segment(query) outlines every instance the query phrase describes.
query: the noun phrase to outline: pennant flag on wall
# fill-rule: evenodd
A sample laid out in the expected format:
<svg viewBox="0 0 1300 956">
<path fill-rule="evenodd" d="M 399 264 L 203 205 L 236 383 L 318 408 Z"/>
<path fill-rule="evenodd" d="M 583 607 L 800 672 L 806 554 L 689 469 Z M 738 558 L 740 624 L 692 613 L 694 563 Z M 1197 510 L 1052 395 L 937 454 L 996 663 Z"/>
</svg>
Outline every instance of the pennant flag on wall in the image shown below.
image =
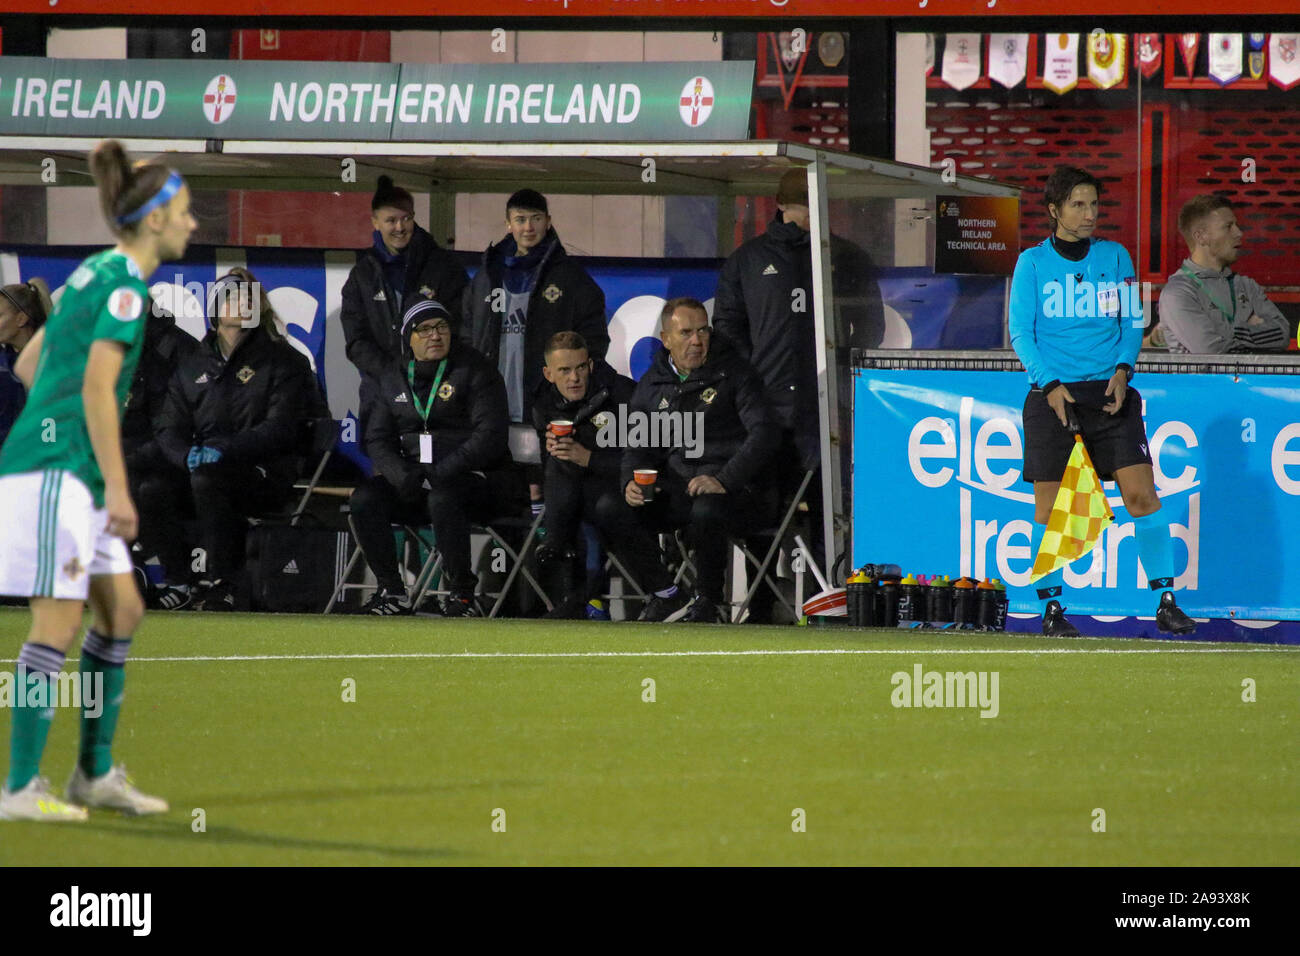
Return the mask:
<svg viewBox="0 0 1300 956">
<path fill-rule="evenodd" d="M 1015 87 L 1024 81 L 1027 74 L 1029 34 L 1007 33 L 994 33 L 989 35 L 988 60 L 988 74 L 991 79 L 1008 88 Z"/>
<path fill-rule="evenodd" d="M 1050 34 L 1046 36 L 1044 71 L 1042 80 L 1044 87 L 1058 94 L 1062 94 L 1074 88 L 1078 80 L 1078 34 Z"/>
<path fill-rule="evenodd" d="M 1197 52 L 1199 45 L 1199 34 L 1193 33 L 1184 33 L 1178 35 L 1178 44 L 1186 70 L 1187 77 L 1193 77 Z"/>
<path fill-rule="evenodd" d="M 977 33 L 948 33 L 946 37 L 941 72 L 942 80 L 954 89 L 961 90 L 967 89 L 980 79 L 981 73 L 980 41 L 981 35 Z"/>
<path fill-rule="evenodd" d="M 1135 34 L 1135 46 L 1134 65 L 1144 77 L 1150 79 L 1160 70 L 1162 63 L 1162 49 L 1163 39 L 1161 34 L 1149 33 Z"/>
<path fill-rule="evenodd" d="M 1032 583 L 1060 566 L 1068 564 L 1089 553 L 1099 542 L 1106 528 L 1114 519 L 1100 480 L 1084 445 L 1082 437 L 1076 434 L 1075 441 L 1031 574 Z"/>
<path fill-rule="evenodd" d="M 1093 33 L 1088 36 L 1087 52 L 1088 76 L 1091 82 L 1100 89 L 1107 89 L 1113 87 L 1124 80 L 1127 66 L 1125 34 Z"/>
<path fill-rule="evenodd" d="M 1272 33 L 1269 39 L 1267 60 L 1271 81 L 1284 89 L 1290 89 L 1300 83 L 1300 33 Z"/>
<path fill-rule="evenodd" d="M 1242 70 L 1242 34 L 1210 33 L 1208 39 L 1209 75 L 1222 85 L 1227 85 L 1241 78 Z"/>
<path fill-rule="evenodd" d="M 1249 74 L 1252 79 L 1259 79 L 1263 75 L 1265 59 L 1264 48 L 1267 41 L 1267 35 L 1262 33 L 1250 33 L 1248 37 L 1249 50 L 1247 54 Z"/>
</svg>

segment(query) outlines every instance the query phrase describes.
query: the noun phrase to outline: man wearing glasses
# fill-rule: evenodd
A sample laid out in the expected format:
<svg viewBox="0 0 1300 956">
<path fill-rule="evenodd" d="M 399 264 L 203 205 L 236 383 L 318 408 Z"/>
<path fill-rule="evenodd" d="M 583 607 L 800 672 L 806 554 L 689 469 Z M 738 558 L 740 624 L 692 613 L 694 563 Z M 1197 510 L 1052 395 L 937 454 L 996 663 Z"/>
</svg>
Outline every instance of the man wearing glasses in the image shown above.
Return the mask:
<svg viewBox="0 0 1300 956">
<path fill-rule="evenodd" d="M 346 341 L 346 354 L 361 373 L 359 421 L 364 441 L 370 405 L 375 401 L 377 383 L 387 369 L 400 363 L 404 345 L 400 331 L 402 311 L 415 298 L 444 302 L 457 311 L 469 279 L 463 267 L 423 229 L 414 223 L 414 199 L 408 191 L 394 185 L 390 177 L 380 176 L 372 201 L 373 246 L 360 254 L 342 290 L 342 305 L 340 318 Z"/>
<path fill-rule="evenodd" d="M 731 533 L 762 526 L 771 515 L 773 488 L 759 477 L 779 442 L 779 430 L 770 415 L 762 381 L 752 367 L 721 340 L 715 342 L 704 305 L 691 297 L 668 300 L 661 314 L 661 349 L 639 382 L 630 403 L 619 493 L 603 496 L 597 507 L 598 524 L 643 589 L 654 593 L 640 620 L 718 623 L 722 620 L 723 580 Z M 697 573 L 693 600 L 675 586 L 662 561 L 656 534 L 687 527 L 694 546 Z M 648 502 L 635 473 L 654 469 L 653 500 Z"/>
<path fill-rule="evenodd" d="M 443 603 L 442 612 L 449 617 L 478 616 L 474 595 L 477 583 L 470 564 L 470 525 L 524 509 L 525 490 L 521 474 L 511 466 L 507 443 L 508 419 L 504 384 L 494 365 L 476 350 L 455 340 L 451 314 L 437 301 L 417 299 L 406 310 L 402 327 L 405 355 L 382 377 L 363 446 L 377 473 L 355 490 L 350 500 L 352 530 L 380 587 L 363 610 L 376 616 L 412 613 L 398 567 L 390 524 L 431 524 L 444 562 L 444 582 L 451 593 Z"/>
</svg>

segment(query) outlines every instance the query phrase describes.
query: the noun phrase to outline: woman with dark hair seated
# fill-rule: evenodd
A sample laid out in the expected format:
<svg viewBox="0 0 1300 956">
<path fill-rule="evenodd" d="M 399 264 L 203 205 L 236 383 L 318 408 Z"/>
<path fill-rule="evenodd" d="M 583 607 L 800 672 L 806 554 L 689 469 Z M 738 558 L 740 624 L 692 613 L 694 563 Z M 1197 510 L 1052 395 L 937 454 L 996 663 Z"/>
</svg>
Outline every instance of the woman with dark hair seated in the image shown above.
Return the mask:
<svg viewBox="0 0 1300 956">
<path fill-rule="evenodd" d="M 208 298 L 208 333 L 193 354 L 179 362 L 170 386 L 158 442 L 167 461 L 187 470 L 201 544 L 207 552 L 207 575 L 212 584 L 202 599 L 205 610 L 234 610 L 236 579 L 243 566 L 248 517 L 280 507 L 289 500 L 301 463 L 300 447 L 304 420 L 315 413 L 320 389 L 306 358 L 288 343 L 261 284 L 246 270 L 238 267 L 216 282 Z M 145 486 L 141 511 L 168 512 L 169 520 L 178 521 L 177 502 L 167 499 L 166 489 Z M 167 568 L 166 587 L 184 589 L 184 576 Z"/>
<path fill-rule="evenodd" d="M 26 391 L 12 370 L 18 355 L 42 326 L 53 309 L 48 289 L 44 281 L 36 277 L 27 282 L 0 286 L 0 443 L 1 445 L 25 403 Z"/>
</svg>

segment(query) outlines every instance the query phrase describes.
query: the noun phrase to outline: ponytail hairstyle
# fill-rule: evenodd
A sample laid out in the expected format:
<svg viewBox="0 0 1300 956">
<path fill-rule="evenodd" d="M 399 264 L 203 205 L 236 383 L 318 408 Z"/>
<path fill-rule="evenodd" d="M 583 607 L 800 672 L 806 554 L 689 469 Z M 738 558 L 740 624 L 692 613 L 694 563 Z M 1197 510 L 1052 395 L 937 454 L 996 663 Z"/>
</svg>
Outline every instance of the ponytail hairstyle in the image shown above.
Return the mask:
<svg viewBox="0 0 1300 956">
<path fill-rule="evenodd" d="M 102 211 L 110 230 L 119 237 L 133 235 L 138 229 L 140 221 L 153 209 L 166 204 L 182 185 L 181 176 L 160 163 L 143 161 L 131 164 L 121 143 L 115 140 L 105 140 L 98 144 L 89 156 L 90 167 L 98 188 Z"/>
<path fill-rule="evenodd" d="M 30 331 L 34 332 L 41 328 L 54 309 L 47 284 L 41 278 L 34 278 L 24 283 L 17 283 L 0 287 L 0 296 L 28 319 Z"/>
<path fill-rule="evenodd" d="M 286 333 L 281 327 L 282 321 L 275 312 L 270 302 L 265 286 L 246 268 L 236 266 L 213 284 L 209 293 L 207 307 L 209 328 L 217 328 L 219 310 L 224 301 L 236 304 L 244 318 L 257 320 L 253 328 L 261 328 L 272 341 L 283 341 Z"/>
</svg>

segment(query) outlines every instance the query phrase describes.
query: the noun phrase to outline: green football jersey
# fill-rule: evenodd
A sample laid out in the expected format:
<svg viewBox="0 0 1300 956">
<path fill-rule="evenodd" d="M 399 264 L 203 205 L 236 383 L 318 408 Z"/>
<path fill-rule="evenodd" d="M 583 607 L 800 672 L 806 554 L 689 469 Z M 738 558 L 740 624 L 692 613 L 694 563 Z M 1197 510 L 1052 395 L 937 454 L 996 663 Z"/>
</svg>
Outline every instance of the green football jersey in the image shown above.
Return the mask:
<svg viewBox="0 0 1300 956">
<path fill-rule="evenodd" d="M 138 363 L 147 320 L 148 291 L 137 264 L 129 257 L 110 249 L 89 257 L 69 277 L 57 308 L 47 321 L 33 387 L 0 452 L 0 475 L 55 469 L 72 471 L 92 494 L 96 507 L 104 507 L 104 482 L 88 435 L 82 390 L 91 344 L 104 338 L 127 346 L 115 390 L 120 416 Z"/>
</svg>

